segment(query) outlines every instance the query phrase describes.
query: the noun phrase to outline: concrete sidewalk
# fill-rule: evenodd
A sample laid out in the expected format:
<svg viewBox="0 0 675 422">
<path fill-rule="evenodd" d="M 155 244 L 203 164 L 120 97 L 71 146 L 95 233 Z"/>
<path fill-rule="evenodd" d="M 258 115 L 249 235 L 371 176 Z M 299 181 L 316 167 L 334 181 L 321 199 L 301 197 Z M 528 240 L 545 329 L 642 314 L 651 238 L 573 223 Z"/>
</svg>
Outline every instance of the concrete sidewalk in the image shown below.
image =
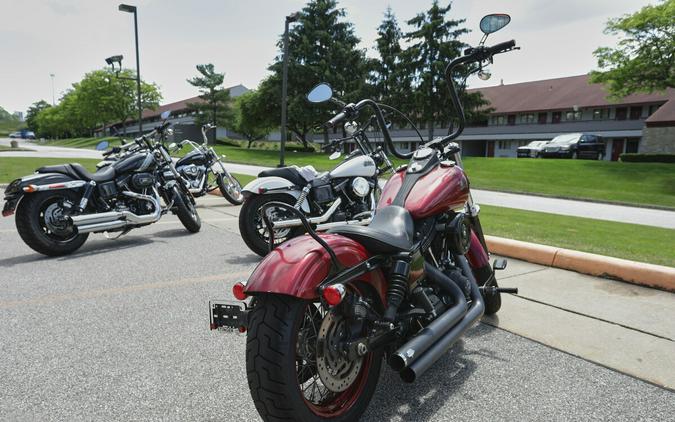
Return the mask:
<svg viewBox="0 0 675 422">
<path fill-rule="evenodd" d="M 509 267 L 496 275 L 501 286 L 519 288 L 519 295 L 502 295 L 502 309 L 497 315 L 483 318 L 484 322 L 571 354 L 621 372 L 675 390 L 675 294 L 616 281 L 588 276 L 573 272 L 509 259 Z"/>
</svg>

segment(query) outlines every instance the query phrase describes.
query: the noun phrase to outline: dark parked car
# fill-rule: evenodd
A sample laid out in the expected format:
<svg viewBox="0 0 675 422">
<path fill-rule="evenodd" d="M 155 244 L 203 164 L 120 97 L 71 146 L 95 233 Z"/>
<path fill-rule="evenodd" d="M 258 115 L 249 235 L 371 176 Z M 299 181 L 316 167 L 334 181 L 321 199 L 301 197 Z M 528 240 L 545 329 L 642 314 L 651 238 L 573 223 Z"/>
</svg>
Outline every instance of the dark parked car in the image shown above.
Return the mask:
<svg viewBox="0 0 675 422">
<path fill-rule="evenodd" d="M 604 157 L 605 149 L 605 144 L 601 137 L 593 134 L 574 133 L 570 134 L 559 135 L 546 145 L 541 152 L 541 156 L 545 158 L 570 158 L 574 159 L 579 158 L 595 159 L 600 160 Z"/>
<path fill-rule="evenodd" d="M 526 145 L 517 148 L 517 158 L 539 158 L 540 154 L 543 149 L 550 141 L 532 141 Z"/>
</svg>

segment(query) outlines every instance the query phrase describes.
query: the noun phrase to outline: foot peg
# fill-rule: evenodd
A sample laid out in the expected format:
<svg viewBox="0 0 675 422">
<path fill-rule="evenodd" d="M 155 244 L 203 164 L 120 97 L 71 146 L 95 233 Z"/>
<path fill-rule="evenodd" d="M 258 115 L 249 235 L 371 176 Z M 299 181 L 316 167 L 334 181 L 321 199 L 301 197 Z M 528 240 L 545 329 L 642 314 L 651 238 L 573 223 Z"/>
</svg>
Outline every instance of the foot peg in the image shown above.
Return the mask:
<svg viewBox="0 0 675 422">
<path fill-rule="evenodd" d="M 490 286 L 483 286 L 479 287 L 480 291 L 485 295 L 492 295 L 497 293 L 518 294 L 518 288 L 510 288 Z"/>
<path fill-rule="evenodd" d="M 502 270 L 506 269 L 507 265 L 507 260 L 503 258 L 498 258 L 500 259 L 495 259 L 493 263 L 493 270 Z"/>
</svg>

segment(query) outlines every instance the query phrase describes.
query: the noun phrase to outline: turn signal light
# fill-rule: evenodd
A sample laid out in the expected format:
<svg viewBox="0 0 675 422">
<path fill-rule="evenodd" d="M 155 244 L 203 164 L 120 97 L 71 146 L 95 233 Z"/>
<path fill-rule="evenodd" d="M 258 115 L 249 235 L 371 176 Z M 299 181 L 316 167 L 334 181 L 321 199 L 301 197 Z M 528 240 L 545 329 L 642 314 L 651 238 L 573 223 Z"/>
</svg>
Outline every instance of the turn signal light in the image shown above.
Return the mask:
<svg viewBox="0 0 675 422">
<path fill-rule="evenodd" d="M 336 284 L 325 287 L 322 292 L 323 299 L 331 306 L 335 306 L 339 305 L 344 298 L 346 291 L 345 287 L 341 284 Z"/>
<path fill-rule="evenodd" d="M 28 185 L 23 188 L 24 192 L 31 193 L 37 191 L 37 186 L 32 184 Z"/>
<path fill-rule="evenodd" d="M 245 286 L 243 283 L 239 282 L 235 284 L 234 285 L 232 289 L 233 294 L 236 299 L 241 301 L 245 300 L 247 296 L 245 292 Z"/>
</svg>

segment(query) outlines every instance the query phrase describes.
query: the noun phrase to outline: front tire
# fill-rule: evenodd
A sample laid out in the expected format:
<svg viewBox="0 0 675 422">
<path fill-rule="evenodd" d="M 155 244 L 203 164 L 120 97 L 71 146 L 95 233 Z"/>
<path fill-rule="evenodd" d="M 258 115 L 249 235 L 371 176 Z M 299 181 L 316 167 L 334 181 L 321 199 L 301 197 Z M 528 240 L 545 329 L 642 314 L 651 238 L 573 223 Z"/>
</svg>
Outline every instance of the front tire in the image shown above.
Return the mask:
<svg viewBox="0 0 675 422">
<path fill-rule="evenodd" d="M 223 197 L 233 205 L 241 205 L 244 201 L 244 197 L 242 193 L 242 188 L 240 182 L 236 178 L 229 174 L 217 174 L 217 182 L 221 193 Z"/>
<path fill-rule="evenodd" d="M 269 237 L 268 232 L 262 218 L 260 211 L 264 204 L 274 201 L 284 202 L 292 206 L 296 203 L 292 196 L 284 194 L 265 194 L 251 196 L 245 200 L 239 214 L 239 227 L 242 238 L 248 247 L 255 253 L 262 257 L 266 256 L 269 252 Z M 303 232 L 302 228 L 293 228 L 275 230 L 275 245 L 299 235 Z M 291 214 L 287 218 L 295 218 Z"/>
<path fill-rule="evenodd" d="M 353 421 L 358 419 L 366 409 L 375 391 L 382 363 L 381 353 L 370 352 L 364 358 L 353 381 L 340 392 L 330 392 L 318 376 L 316 349 L 316 342 L 311 338 L 320 329 L 315 325 L 327 317 L 314 303 L 287 296 L 269 294 L 257 297 L 256 304 L 250 314 L 246 350 L 246 365 L 249 388 L 256 408 L 264 421 L 292 420 L 297 421 Z"/>
<path fill-rule="evenodd" d="M 187 194 L 177 188 L 174 188 L 174 212 L 187 230 L 192 233 L 196 233 L 200 231 L 201 225 L 201 220 L 195 206 L 193 199 Z"/>
<path fill-rule="evenodd" d="M 61 204 L 65 201 L 76 203 L 79 199 L 78 195 L 70 191 L 56 191 L 52 192 L 40 192 L 27 195 L 23 197 L 18 206 L 15 219 L 17 230 L 21 238 L 31 249 L 48 256 L 61 256 L 69 254 L 79 249 L 88 237 L 88 233 L 84 234 L 79 234 L 71 222 L 61 218 L 63 211 Z"/>
</svg>

